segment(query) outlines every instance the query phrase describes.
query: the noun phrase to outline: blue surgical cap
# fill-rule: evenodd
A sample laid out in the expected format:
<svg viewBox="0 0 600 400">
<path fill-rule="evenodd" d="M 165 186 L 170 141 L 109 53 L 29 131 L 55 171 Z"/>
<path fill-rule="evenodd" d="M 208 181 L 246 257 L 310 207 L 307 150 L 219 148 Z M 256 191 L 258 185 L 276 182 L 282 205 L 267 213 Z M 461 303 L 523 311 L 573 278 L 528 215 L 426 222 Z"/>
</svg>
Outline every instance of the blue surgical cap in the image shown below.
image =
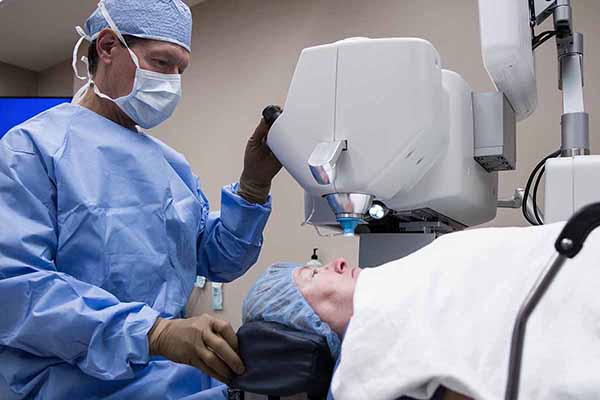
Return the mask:
<svg viewBox="0 0 600 400">
<path fill-rule="evenodd" d="M 301 331 L 318 334 L 326 338 L 330 352 L 335 361 L 339 356 L 341 344 L 340 339 L 327 323 L 323 322 L 307 302 L 297 287 L 292 276 L 293 271 L 302 266 L 298 264 L 280 263 L 269 267 L 258 279 L 248 293 L 243 303 L 242 312 L 243 322 L 262 321 L 279 323 Z"/>
<path fill-rule="evenodd" d="M 178 44 L 191 52 L 192 16 L 189 7 L 181 0 L 103 0 L 107 10 L 122 35 L 129 35 L 141 38 L 159 40 Z M 94 40 L 103 29 L 110 27 L 98 8 L 89 18 L 85 24 L 86 33 Z"/>
</svg>

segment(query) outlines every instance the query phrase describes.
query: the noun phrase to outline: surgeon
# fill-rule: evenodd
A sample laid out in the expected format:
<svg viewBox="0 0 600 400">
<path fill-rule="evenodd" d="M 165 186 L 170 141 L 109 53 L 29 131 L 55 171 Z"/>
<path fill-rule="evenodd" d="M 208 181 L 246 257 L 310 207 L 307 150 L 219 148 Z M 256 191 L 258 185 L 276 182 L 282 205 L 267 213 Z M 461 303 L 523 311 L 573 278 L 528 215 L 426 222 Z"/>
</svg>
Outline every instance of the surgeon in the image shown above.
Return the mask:
<svg viewBox="0 0 600 400">
<path fill-rule="evenodd" d="M 223 188 L 220 213 L 209 213 L 209 204 L 184 157 L 145 132 L 171 117 L 181 96 L 181 76 L 190 62 L 192 18 L 189 8 L 180 0 L 103 0 L 79 32 L 82 36 L 74 52 L 84 40 L 90 41 L 87 82 L 71 104 L 58 106 L 12 129 L 0 142 L 0 399 L 224 399 L 225 388 L 219 384 L 245 371 L 238 354 L 237 339 L 230 325 L 207 315 L 183 320 L 183 312 L 197 274 L 219 282 L 233 281 L 255 263 L 261 248 L 263 230 L 271 210 L 270 186 L 281 165 L 265 145 L 268 127 L 263 119 L 248 143 L 240 182 Z"/>
</svg>

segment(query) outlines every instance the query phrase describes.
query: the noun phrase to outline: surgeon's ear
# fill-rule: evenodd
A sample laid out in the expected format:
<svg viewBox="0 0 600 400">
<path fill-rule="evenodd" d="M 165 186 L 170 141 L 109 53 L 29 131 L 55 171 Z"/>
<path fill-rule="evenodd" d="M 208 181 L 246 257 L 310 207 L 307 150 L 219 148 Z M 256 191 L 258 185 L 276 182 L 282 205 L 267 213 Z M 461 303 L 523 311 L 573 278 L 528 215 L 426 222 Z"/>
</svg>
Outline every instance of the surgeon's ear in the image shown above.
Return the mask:
<svg viewBox="0 0 600 400">
<path fill-rule="evenodd" d="M 111 64 L 113 59 L 113 50 L 121 45 L 119 39 L 113 31 L 109 29 L 103 29 L 100 33 L 96 41 L 96 49 L 99 59 L 105 64 Z"/>
</svg>

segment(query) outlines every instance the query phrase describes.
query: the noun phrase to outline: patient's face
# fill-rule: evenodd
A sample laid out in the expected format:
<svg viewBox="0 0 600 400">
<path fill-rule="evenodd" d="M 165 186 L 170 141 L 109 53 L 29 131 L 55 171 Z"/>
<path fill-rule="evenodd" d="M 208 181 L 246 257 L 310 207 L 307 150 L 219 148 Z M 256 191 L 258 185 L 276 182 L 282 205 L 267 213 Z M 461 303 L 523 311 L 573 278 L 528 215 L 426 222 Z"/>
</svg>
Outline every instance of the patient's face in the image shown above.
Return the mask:
<svg viewBox="0 0 600 400">
<path fill-rule="evenodd" d="M 293 274 L 296 284 L 308 303 L 322 320 L 328 324 L 341 338 L 353 313 L 353 296 L 357 280 L 361 271 L 358 267 L 349 267 L 346 259 L 340 258 L 320 267 L 304 267 L 296 269 Z"/>
</svg>

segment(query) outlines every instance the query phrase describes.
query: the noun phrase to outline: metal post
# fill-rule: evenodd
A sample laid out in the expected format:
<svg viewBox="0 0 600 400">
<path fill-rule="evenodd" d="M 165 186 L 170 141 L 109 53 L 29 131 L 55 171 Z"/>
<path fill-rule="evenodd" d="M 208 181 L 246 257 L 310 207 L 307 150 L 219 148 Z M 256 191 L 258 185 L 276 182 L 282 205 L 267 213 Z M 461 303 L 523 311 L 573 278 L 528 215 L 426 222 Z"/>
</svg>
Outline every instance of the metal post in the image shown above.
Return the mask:
<svg viewBox="0 0 600 400">
<path fill-rule="evenodd" d="M 563 114 L 561 118 L 561 156 L 585 155 L 590 154 L 589 135 L 589 115 L 585 112 L 584 101 L 583 55 L 584 39 L 580 32 L 557 38 L 557 46 L 559 66 L 559 88 L 563 93 Z"/>
<path fill-rule="evenodd" d="M 561 119 L 561 155 L 565 157 L 590 154 L 589 133 L 589 115 L 585 112 L 584 99 L 584 71 L 583 66 L 584 44 L 584 38 L 582 33 L 573 32 L 573 21 L 570 0 L 557 0 L 552 8 L 556 38 L 559 74 L 559 88 L 563 94 L 563 113 Z"/>
</svg>

